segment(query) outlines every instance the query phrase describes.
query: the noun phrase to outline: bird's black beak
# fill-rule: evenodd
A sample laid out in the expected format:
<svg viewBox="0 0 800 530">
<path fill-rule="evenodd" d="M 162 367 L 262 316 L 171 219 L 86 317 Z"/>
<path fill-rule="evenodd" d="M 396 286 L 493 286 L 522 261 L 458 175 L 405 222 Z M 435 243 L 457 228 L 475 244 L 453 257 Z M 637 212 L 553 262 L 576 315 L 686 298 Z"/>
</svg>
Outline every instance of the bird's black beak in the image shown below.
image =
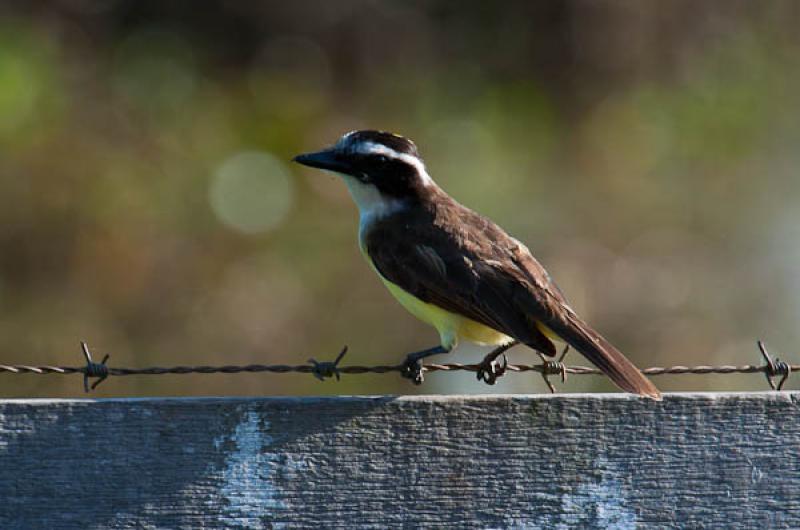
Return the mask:
<svg viewBox="0 0 800 530">
<path fill-rule="evenodd" d="M 322 151 L 303 154 L 298 155 L 292 159 L 293 161 L 306 166 L 315 168 L 343 173 L 349 173 L 350 165 L 333 149 L 322 150 Z"/>
</svg>

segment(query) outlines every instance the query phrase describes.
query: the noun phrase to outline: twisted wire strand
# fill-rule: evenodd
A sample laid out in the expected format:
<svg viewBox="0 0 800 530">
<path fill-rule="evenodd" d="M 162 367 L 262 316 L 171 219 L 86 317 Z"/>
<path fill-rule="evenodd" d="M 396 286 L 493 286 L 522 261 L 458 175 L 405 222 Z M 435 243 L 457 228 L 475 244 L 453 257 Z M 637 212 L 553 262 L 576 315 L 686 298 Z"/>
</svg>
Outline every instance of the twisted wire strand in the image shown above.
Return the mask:
<svg viewBox="0 0 800 530">
<path fill-rule="evenodd" d="M 340 374 L 380 374 L 405 371 L 404 365 L 384 365 L 364 366 L 360 365 L 338 366 L 347 351 L 345 346 L 333 362 L 319 362 L 311 358 L 307 364 L 296 365 L 276 364 L 223 365 L 219 366 L 206 365 L 133 368 L 107 366 L 108 355 L 100 362 L 94 362 L 86 342 L 80 343 L 87 364 L 78 367 L 45 365 L 41 366 L 0 364 L 0 373 L 45 375 L 50 374 L 70 375 L 81 373 L 84 377 L 84 388 L 89 391 L 88 379 L 96 379 L 91 386 L 92 390 L 109 376 L 206 374 L 269 373 L 298 373 L 311 374 L 322 380 L 335 375 L 338 379 Z M 763 373 L 773 390 L 781 390 L 792 371 L 800 371 L 800 365 L 787 363 L 771 356 L 762 342 L 758 340 L 758 346 L 765 363 L 761 365 L 703 365 L 691 366 L 679 365 L 668 367 L 651 367 L 643 369 L 642 373 L 649 376 L 694 374 L 742 374 Z M 601 371 L 595 368 L 577 365 L 567 365 L 562 362 L 566 349 L 559 360 L 545 360 L 540 364 L 505 364 L 498 376 L 506 371 L 515 372 L 537 372 L 543 376 L 551 391 L 556 391 L 546 376 L 560 375 L 564 381 L 567 374 L 580 375 L 602 375 Z M 423 366 L 425 372 L 448 372 L 457 371 L 480 372 L 486 369 L 485 364 L 431 363 Z M 773 379 L 777 377 L 782 379 L 777 383 Z"/>
<path fill-rule="evenodd" d="M 209 365 L 131 368 L 121 367 L 107 367 L 108 376 L 156 375 L 209 374 L 222 373 L 226 374 L 245 373 L 315 373 L 313 365 L 292 365 L 278 364 L 272 365 L 251 364 L 247 365 L 227 365 L 215 366 Z M 643 374 L 651 376 L 691 374 L 737 374 L 769 373 L 768 365 L 725 365 L 713 366 L 705 365 L 691 366 L 678 365 L 669 367 L 650 367 L 641 370 Z M 85 373 L 86 367 L 57 366 L 5 365 L 0 363 L 0 372 L 16 374 L 58 374 L 65 375 Z M 341 374 L 380 374 L 403 371 L 403 365 L 376 365 L 372 366 L 349 365 L 337 367 Z M 478 364 L 446 363 L 432 363 L 423 365 L 426 372 L 449 371 L 460 371 L 477 372 L 482 366 Z M 526 372 L 533 371 L 541 373 L 549 371 L 543 364 L 509 364 L 506 370 L 514 372 Z M 602 371 L 591 367 L 575 365 L 565 366 L 567 373 L 578 375 L 601 375 Z M 791 371 L 800 371 L 800 364 L 787 365 Z"/>
</svg>

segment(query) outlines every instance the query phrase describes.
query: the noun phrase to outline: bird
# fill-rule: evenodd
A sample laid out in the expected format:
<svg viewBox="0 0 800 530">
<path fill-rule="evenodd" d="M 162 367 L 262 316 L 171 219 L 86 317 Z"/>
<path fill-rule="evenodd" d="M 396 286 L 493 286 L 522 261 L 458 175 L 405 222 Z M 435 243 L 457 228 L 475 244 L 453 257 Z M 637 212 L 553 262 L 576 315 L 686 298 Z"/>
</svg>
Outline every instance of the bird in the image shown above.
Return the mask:
<svg viewBox="0 0 800 530">
<path fill-rule="evenodd" d="M 342 178 L 359 211 L 358 243 L 362 253 L 388 290 L 406 310 L 419 319 L 435 328 L 439 335 L 439 345 L 408 354 L 403 363 L 403 375 L 419 385 L 423 380 L 423 359 L 433 355 L 449 353 L 462 341 L 496 347 L 482 362 L 479 377 L 499 372 L 493 360 L 512 346 L 523 344 L 546 356 L 553 357 L 557 352 L 554 340 L 565 343 L 581 353 L 624 391 L 657 400 L 662 399 L 659 390 L 627 357 L 577 315 L 551 277 L 526 246 L 489 219 L 459 203 L 433 181 L 414 142 L 403 136 L 381 130 L 357 130 L 346 133 L 334 144 L 321 150 L 298 155 L 292 160 L 302 165 L 335 173 Z"/>
</svg>

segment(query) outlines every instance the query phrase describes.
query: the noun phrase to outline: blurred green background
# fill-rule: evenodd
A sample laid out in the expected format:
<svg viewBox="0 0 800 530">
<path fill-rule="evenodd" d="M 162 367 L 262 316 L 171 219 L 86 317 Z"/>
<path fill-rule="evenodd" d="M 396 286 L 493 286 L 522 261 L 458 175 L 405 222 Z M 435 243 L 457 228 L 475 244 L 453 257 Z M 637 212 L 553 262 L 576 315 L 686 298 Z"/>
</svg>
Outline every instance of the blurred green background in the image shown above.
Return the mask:
<svg viewBox="0 0 800 530">
<path fill-rule="evenodd" d="M 182 364 L 304 363 L 307 358 L 331 359 L 345 343 L 351 347 L 344 364 L 396 364 L 410 351 L 433 346 L 438 336 L 395 304 L 363 260 L 356 246 L 357 214 L 341 181 L 290 163 L 292 155 L 331 143 L 351 128 L 380 128 L 410 136 L 418 144 L 433 177 L 459 201 L 493 218 L 528 245 L 552 273 L 577 310 L 640 365 L 760 363 L 756 338 L 796 363 L 800 312 L 800 4 L 791 1 L 635 2 L 493 2 L 267 1 L 184 2 L 64 0 L 45 3 L 5 0 L 0 10 L 0 363 L 80 365 L 79 339 L 87 339 L 97 356 L 110 351 L 112 365 L 136 367 Z M 490 388 L 466 374 L 431 374 L 419 389 L 394 374 L 356 376 L 320 383 L 308 375 L 209 375 L 116 378 L 100 386 L 94 396 L 229 394 L 238 395 L 445 392 L 547 392 L 538 374 L 512 375 Z M 2 396 L 82 396 L 79 377 L 0 375 Z M 762 375 L 741 376 L 666 376 L 653 379 L 664 390 L 766 389 Z M 562 391 L 612 390 L 602 377 L 572 377 Z M 484 351 L 464 346 L 442 361 L 476 362 Z M 513 349 L 511 362 L 534 362 L 533 351 Z M 567 361 L 587 364 L 574 353 Z"/>
</svg>

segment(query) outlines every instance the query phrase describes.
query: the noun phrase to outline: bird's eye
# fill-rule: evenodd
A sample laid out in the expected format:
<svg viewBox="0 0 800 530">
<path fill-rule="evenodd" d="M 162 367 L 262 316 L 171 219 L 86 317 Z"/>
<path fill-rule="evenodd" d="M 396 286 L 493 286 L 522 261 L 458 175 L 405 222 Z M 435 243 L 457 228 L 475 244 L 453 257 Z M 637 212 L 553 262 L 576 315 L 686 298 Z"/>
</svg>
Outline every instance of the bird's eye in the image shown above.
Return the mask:
<svg viewBox="0 0 800 530">
<path fill-rule="evenodd" d="M 387 157 L 383 155 L 378 155 L 377 158 L 378 162 L 382 163 L 383 164 L 387 162 L 388 162 L 388 157 Z"/>
</svg>

